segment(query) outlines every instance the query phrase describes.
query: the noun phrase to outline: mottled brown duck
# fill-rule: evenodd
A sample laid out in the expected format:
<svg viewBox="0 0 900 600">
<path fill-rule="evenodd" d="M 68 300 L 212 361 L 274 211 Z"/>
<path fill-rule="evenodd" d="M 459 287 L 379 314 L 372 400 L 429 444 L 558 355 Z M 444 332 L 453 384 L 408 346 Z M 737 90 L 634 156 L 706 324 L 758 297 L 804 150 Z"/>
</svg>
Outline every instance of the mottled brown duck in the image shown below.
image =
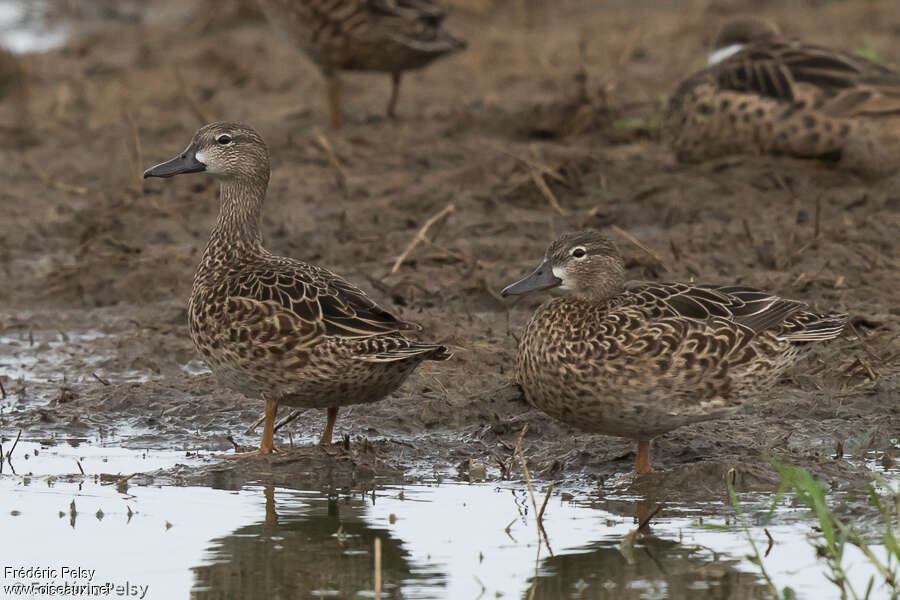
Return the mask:
<svg viewBox="0 0 900 600">
<path fill-rule="evenodd" d="M 343 70 L 384 72 L 392 75 L 392 91 L 387 107 L 387 116 L 394 117 L 402 74 L 406 71 L 422 68 L 441 56 L 464 49 L 465 42 L 452 36 L 443 28 L 444 12 L 434 0 L 259 0 L 260 5 L 272 24 L 279 29 L 317 64 L 328 82 L 328 97 L 331 127 L 340 127 L 340 91 L 339 72 Z"/>
<path fill-rule="evenodd" d="M 405 337 L 404 332 L 418 328 L 380 307 L 361 290 L 333 272 L 301 260 L 273 255 L 263 247 L 260 226 L 261 211 L 269 179 L 269 162 L 266 144 L 253 129 L 237 123 L 213 123 L 200 128 L 184 151 L 172 159 L 146 170 L 144 177 L 169 177 L 184 173 L 205 172 L 214 175 L 220 182 L 220 210 L 195 276 L 188 311 L 190 333 L 196 347 L 220 383 L 249 397 L 265 399 L 265 427 L 259 450 L 250 454 L 264 454 L 274 451 L 274 423 L 278 405 L 327 409 L 327 421 L 320 444 L 330 445 L 339 406 L 376 402 L 394 391 L 423 360 L 446 360 L 450 355 L 443 346 L 418 342 Z"/>
<path fill-rule="evenodd" d="M 764 154 L 769 153 L 833 161 L 862 175 L 877 177 L 900 172 L 900 76 L 897 72 L 860 56 L 783 37 L 774 24 L 759 19 L 743 18 L 727 23 L 716 37 L 708 66 L 684 79 L 671 97 L 664 121 L 664 132 L 680 162 L 696 162 L 734 153 Z"/>
<path fill-rule="evenodd" d="M 529 403 L 552 416 L 584 430 L 636 440 L 638 444 L 636 473 L 650 472 L 649 440 L 682 425 L 726 416 L 767 391 L 812 343 L 838 337 L 848 319 L 846 314 L 821 314 L 809 311 L 806 304 L 747 287 L 677 283 L 626 282 L 623 261 L 615 245 L 595 230 L 564 234 L 550 245 L 540 266 L 529 276 L 503 289 L 503 297 L 554 288 L 565 294 L 544 303 L 533 315 L 519 344 L 515 376 Z"/>
</svg>

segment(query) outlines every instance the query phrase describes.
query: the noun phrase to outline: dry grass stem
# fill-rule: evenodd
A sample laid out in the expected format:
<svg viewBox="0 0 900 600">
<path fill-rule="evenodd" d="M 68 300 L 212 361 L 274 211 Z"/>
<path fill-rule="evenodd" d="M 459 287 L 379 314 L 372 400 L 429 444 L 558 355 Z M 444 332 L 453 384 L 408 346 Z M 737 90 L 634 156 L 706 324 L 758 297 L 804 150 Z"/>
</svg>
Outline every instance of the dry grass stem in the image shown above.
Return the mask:
<svg viewBox="0 0 900 600">
<path fill-rule="evenodd" d="M 628 232 L 618 226 L 613 224 L 611 228 L 650 256 L 662 266 L 665 271 L 671 272 L 671 270 L 659 254 L 655 251 L 644 244 L 638 239 Z"/>
<path fill-rule="evenodd" d="M 446 215 L 454 211 L 456 206 L 452 203 L 448 203 L 445 207 L 426 221 L 416 234 L 411 242 L 407 246 L 401 255 L 395 261 L 390 272 L 392 274 L 397 272 L 412 250 L 422 241 L 427 239 L 425 236 L 428 230 L 437 222 Z"/>
<path fill-rule="evenodd" d="M 15 449 L 20 438 L 22 433 L 22 428 L 18 432 L 16 437 L 10 450 L 6 454 L 6 459 L 8 463 L 11 463 L 11 457 Z"/>
<path fill-rule="evenodd" d="M 59 181 L 52 178 L 35 164 L 31 162 L 25 162 L 26 166 L 31 169 L 41 182 L 50 187 L 62 191 L 79 195 L 86 195 L 89 190 L 85 187 Z"/>
<path fill-rule="evenodd" d="M 539 522 L 542 522 L 543 515 L 550 496 L 555 484 L 551 482 L 548 487 L 543 501 L 539 511 L 538 510 L 537 518 Z"/>
<path fill-rule="evenodd" d="M 381 596 L 382 582 L 382 554 L 381 541 L 380 537 L 376 537 L 374 541 L 374 596 L 376 600 L 380 600 Z"/>
<path fill-rule="evenodd" d="M 556 212 L 564 216 L 569 213 L 561 207 L 557 199 L 545 181 L 542 174 L 536 168 L 531 168 L 530 173 L 531 177 L 535 184 Z"/>
<path fill-rule="evenodd" d="M 527 430 L 528 426 L 526 423 L 517 439 L 515 448 L 521 464 L 534 511 L 539 541 L 543 539 L 551 553 L 549 541 L 547 534 L 542 523 L 543 505 L 540 510 L 538 509 L 530 476 L 522 449 L 522 440 Z M 537 550 L 540 551 L 540 542 Z M 545 498 L 544 504 L 547 503 Z M 547 494 L 549 497 L 549 489 Z"/>
<path fill-rule="evenodd" d="M 244 433 L 247 435 L 252 434 L 258 426 L 260 424 L 265 420 L 265 415 L 263 414 L 250 426 L 248 428 Z"/>
<path fill-rule="evenodd" d="M 187 103 L 188 107 L 201 124 L 205 124 L 214 121 L 207 113 L 196 98 L 192 94 L 179 67 L 175 66 L 173 70 L 181 94 Z"/>
<path fill-rule="evenodd" d="M 297 419 L 304 411 L 300 409 L 296 409 L 291 411 L 287 416 L 283 418 L 275 425 L 274 430 L 276 432 L 283 427 Z"/>
<path fill-rule="evenodd" d="M 345 198 L 349 198 L 349 191 L 346 173 L 339 161 L 329 141 L 325 135 L 320 132 L 316 132 L 315 137 L 316 141 L 319 146 L 325 153 L 329 163 L 334 171 L 335 177 L 335 184 Z"/>
<path fill-rule="evenodd" d="M 570 185 L 569 181 L 555 169 L 544 163 L 531 159 L 526 158 L 503 149 L 497 148 L 495 150 L 520 162 L 530 169 L 536 169 L 542 174 L 550 177 L 565 185 Z"/>
</svg>

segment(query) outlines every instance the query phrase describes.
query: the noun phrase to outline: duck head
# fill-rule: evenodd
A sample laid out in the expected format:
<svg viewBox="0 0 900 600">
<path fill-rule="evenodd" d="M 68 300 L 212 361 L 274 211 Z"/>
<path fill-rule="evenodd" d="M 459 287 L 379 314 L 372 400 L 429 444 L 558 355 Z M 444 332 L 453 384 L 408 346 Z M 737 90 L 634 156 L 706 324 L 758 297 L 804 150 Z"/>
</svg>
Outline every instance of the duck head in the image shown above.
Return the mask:
<svg viewBox="0 0 900 600">
<path fill-rule="evenodd" d="M 532 274 L 521 280 L 508 286 L 501 291 L 501 296 L 518 295 L 534 291 L 554 288 L 574 296 L 599 301 L 607 299 L 620 293 L 624 287 L 624 264 L 616 245 L 597 231 L 593 230 L 563 234 L 549 246 L 543 261 Z"/>
<path fill-rule="evenodd" d="M 155 177 L 170 177 L 185 173 L 206 172 L 223 179 L 268 181 L 269 169 L 267 148 L 260 135 L 250 127 L 239 123 L 223 122 L 215 122 L 204 126 L 196 132 L 187 148 L 172 159 L 149 168 L 144 173 L 144 178 Z"/>
</svg>

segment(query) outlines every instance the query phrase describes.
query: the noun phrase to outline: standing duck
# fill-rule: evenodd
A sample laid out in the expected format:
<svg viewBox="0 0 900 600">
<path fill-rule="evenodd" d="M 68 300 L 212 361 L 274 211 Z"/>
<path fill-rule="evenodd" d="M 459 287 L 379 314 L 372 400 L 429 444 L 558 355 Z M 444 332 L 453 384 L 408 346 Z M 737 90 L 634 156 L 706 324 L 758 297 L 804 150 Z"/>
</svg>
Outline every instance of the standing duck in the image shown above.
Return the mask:
<svg viewBox="0 0 900 600">
<path fill-rule="evenodd" d="M 273 255 L 263 247 L 259 223 L 270 174 L 267 147 L 256 131 L 242 124 L 221 122 L 207 125 L 197 131 L 187 148 L 173 159 L 146 170 L 143 177 L 171 177 L 182 173 L 208 172 L 220 181 L 220 210 L 195 276 L 188 311 L 189 327 L 194 344 L 220 382 L 246 396 L 265 399 L 265 425 L 260 449 L 242 456 L 271 453 L 274 449 L 274 425 L 278 403 L 294 407 L 327 409 L 327 421 L 320 443 L 330 445 L 339 406 L 375 402 L 393 392 L 423 360 L 446 360 L 450 355 L 444 346 L 411 341 L 402 333 L 419 327 L 400 320 L 371 300 L 364 292 L 331 271 L 297 259 Z"/>
<path fill-rule="evenodd" d="M 860 174 L 874 177 L 894 174 L 900 171 L 900 74 L 863 57 L 782 37 L 774 24 L 761 19 L 741 18 L 726 24 L 716 36 L 708 67 L 683 79 L 670 99 L 664 122 L 664 131 L 679 161 L 695 162 L 733 153 L 767 153 L 832 160 Z"/>
<path fill-rule="evenodd" d="M 443 29 L 444 11 L 432 0 L 259 0 L 260 5 L 272 24 L 281 30 L 317 64 L 328 81 L 328 97 L 331 127 L 340 127 L 340 95 L 339 74 L 340 70 L 374 71 L 390 73 L 392 77 L 392 91 L 387 107 L 387 117 L 394 117 L 403 71 L 421 68 L 443 55 L 464 49 L 466 44 Z"/>
<path fill-rule="evenodd" d="M 530 404 L 556 418 L 588 431 L 637 440 L 636 471 L 640 474 L 650 472 L 649 440 L 686 424 L 728 416 L 747 401 L 769 390 L 810 344 L 839 336 L 847 320 L 846 314 L 820 314 L 809 311 L 803 302 L 785 299 L 749 287 L 625 281 L 623 261 L 616 246 L 597 231 L 566 233 L 551 244 L 542 263 L 531 275 L 503 289 L 503 297 L 556 287 L 566 295 L 546 301 L 532 317 L 519 344 L 515 374 Z"/>
</svg>

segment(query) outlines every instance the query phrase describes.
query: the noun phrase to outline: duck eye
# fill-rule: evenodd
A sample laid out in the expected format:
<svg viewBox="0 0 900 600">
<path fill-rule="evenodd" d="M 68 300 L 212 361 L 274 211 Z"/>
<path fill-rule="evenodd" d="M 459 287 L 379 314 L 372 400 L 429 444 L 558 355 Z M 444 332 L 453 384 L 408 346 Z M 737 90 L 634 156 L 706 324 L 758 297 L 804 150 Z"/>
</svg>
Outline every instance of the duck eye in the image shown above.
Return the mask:
<svg viewBox="0 0 900 600">
<path fill-rule="evenodd" d="M 220 145 L 227 145 L 231 143 L 232 143 L 232 137 L 227 134 L 222 134 L 216 138 L 216 142 Z"/>
<path fill-rule="evenodd" d="M 586 252 L 584 248 L 582 247 L 577 247 L 572 250 L 571 255 L 576 258 L 582 258 L 586 256 Z"/>
</svg>

